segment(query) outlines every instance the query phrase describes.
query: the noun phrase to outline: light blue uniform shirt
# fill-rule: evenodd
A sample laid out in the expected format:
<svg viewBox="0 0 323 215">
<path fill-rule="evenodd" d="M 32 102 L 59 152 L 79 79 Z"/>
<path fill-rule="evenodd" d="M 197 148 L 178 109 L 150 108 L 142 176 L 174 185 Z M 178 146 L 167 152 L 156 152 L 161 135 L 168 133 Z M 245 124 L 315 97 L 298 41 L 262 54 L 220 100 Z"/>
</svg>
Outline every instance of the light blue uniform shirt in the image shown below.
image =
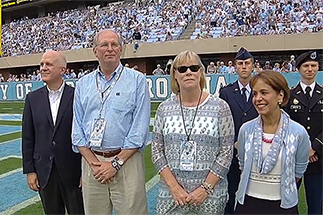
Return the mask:
<svg viewBox="0 0 323 215">
<path fill-rule="evenodd" d="M 101 105 L 101 98 L 96 81 L 98 75 L 102 87 L 102 91 L 112 84 L 116 77 L 120 74 L 119 78 L 112 89 L 110 94 L 104 103 L 101 118 L 106 119 L 106 124 L 101 147 L 93 147 L 94 150 L 103 151 L 114 150 L 120 148 L 126 149 L 143 148 L 148 140 L 150 115 L 150 99 L 145 76 L 140 72 L 124 67 L 120 64 L 111 76 L 110 80 L 107 80 L 103 73 L 98 69 L 80 79 L 77 84 L 75 91 L 74 103 L 73 107 L 74 111 L 72 133 L 72 137 L 73 151 L 77 152 L 79 146 L 91 148 L 89 141 L 93 119 L 98 118 Z"/>
</svg>

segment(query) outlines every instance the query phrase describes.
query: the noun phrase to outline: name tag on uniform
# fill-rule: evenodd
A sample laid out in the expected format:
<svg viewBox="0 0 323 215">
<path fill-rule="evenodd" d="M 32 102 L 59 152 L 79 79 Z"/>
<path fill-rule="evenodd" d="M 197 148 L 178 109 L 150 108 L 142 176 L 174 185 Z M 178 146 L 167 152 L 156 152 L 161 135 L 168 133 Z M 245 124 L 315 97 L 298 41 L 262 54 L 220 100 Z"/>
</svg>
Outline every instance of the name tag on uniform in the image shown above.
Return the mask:
<svg viewBox="0 0 323 215">
<path fill-rule="evenodd" d="M 196 142 L 192 141 L 185 141 L 181 144 L 181 148 L 180 150 L 181 154 L 180 159 L 180 170 L 185 171 L 192 171 L 194 170 L 194 166 L 196 159 Z"/>
<path fill-rule="evenodd" d="M 106 121 L 102 118 L 98 118 L 100 119 L 95 119 L 93 120 L 91 132 L 90 137 L 90 146 L 93 147 L 100 147 L 102 143 L 104 133 L 106 124 Z"/>
<path fill-rule="evenodd" d="M 301 105 L 292 105 L 291 104 L 290 109 L 294 110 L 297 109 L 295 110 L 299 109 L 300 110 L 301 109 Z"/>
</svg>

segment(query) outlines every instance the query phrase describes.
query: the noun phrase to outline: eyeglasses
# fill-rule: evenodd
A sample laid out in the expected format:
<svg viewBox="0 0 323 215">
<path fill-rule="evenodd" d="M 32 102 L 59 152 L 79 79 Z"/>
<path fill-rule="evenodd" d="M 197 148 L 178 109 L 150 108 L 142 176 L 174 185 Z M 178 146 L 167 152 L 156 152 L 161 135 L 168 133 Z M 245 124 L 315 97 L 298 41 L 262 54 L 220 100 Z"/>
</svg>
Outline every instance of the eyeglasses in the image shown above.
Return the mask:
<svg viewBox="0 0 323 215">
<path fill-rule="evenodd" d="M 102 49 L 107 49 L 110 45 L 112 49 L 115 49 L 119 47 L 119 44 L 117 43 L 112 42 L 114 43 L 107 43 L 103 42 L 105 43 L 101 43 L 97 45 L 98 47 Z"/>
<path fill-rule="evenodd" d="M 177 67 L 178 72 L 180 73 L 184 73 L 186 72 L 188 68 L 193 72 L 198 72 L 200 68 L 200 66 L 198 65 L 192 65 L 190 66 L 183 66 Z"/>
</svg>

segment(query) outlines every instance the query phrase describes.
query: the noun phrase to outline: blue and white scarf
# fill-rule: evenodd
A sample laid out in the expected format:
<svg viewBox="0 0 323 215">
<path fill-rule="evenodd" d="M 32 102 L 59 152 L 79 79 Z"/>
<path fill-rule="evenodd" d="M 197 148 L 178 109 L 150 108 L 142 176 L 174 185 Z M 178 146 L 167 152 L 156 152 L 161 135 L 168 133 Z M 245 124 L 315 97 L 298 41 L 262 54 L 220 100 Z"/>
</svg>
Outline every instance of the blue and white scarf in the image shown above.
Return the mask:
<svg viewBox="0 0 323 215">
<path fill-rule="evenodd" d="M 263 132 L 262 123 L 261 117 L 259 117 L 255 125 L 253 141 L 254 148 L 253 155 L 253 160 L 257 168 L 257 172 L 261 174 L 267 174 L 272 171 L 276 164 L 282 147 L 283 146 L 285 137 L 287 132 L 289 121 L 289 116 L 283 111 L 281 111 L 281 117 L 280 122 L 279 124 L 280 128 L 275 134 L 273 138 L 273 141 L 265 158 L 263 158 L 262 148 L 262 136 Z"/>
</svg>

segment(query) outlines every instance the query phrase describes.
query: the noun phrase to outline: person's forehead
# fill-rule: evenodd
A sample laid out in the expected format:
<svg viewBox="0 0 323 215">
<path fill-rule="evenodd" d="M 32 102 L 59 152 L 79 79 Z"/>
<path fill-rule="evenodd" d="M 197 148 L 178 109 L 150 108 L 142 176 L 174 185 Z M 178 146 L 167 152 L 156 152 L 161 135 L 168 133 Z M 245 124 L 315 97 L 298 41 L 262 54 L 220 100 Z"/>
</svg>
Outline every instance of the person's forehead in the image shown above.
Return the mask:
<svg viewBox="0 0 323 215">
<path fill-rule="evenodd" d="M 252 59 L 250 58 L 243 60 L 236 60 L 237 63 L 250 62 L 252 62 Z"/>
<path fill-rule="evenodd" d="M 98 38 L 98 41 L 99 43 L 104 40 L 118 41 L 118 36 L 115 32 L 111 31 L 105 31 L 101 33 L 100 34 Z"/>
<path fill-rule="evenodd" d="M 313 66 L 313 64 L 318 65 L 318 62 L 316 61 L 307 61 L 301 64 L 302 65 L 308 65 L 312 64 Z"/>
</svg>

